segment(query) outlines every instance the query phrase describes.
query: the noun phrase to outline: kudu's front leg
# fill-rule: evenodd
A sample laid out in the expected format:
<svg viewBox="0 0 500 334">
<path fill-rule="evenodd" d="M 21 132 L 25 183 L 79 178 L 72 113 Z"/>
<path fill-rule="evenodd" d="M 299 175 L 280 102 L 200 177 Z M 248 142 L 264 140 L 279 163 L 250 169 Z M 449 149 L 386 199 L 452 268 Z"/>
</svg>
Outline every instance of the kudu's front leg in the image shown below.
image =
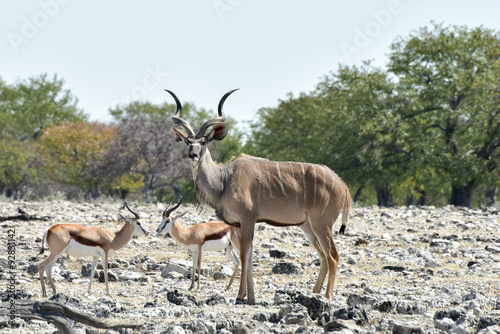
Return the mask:
<svg viewBox="0 0 500 334">
<path fill-rule="evenodd" d="M 254 234 L 255 221 L 242 221 L 239 233 L 240 237 L 240 248 L 241 270 L 241 275 L 239 291 L 236 300 L 236 304 L 243 304 L 245 296 L 247 292 L 247 286 L 248 288 L 248 295 L 247 304 L 252 305 L 255 303 L 253 280 L 252 262 L 253 258 L 252 254 L 253 252 L 253 246 L 252 246 Z"/>
</svg>

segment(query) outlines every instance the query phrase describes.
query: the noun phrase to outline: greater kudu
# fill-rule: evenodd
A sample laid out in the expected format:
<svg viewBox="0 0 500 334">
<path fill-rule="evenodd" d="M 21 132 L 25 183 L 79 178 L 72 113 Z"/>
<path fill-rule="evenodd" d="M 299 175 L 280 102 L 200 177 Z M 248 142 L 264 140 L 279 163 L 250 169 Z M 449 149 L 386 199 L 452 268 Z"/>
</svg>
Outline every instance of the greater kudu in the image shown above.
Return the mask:
<svg viewBox="0 0 500 334">
<path fill-rule="evenodd" d="M 214 208 L 218 217 L 229 225 L 238 226 L 240 234 L 241 278 L 236 303 L 242 303 L 248 290 L 247 304 L 255 303 L 252 268 L 252 259 L 254 228 L 257 221 L 279 226 L 299 226 L 320 255 L 320 270 L 313 292 L 320 293 L 328 271 L 328 281 L 325 295 L 331 302 L 339 257 L 334 241 L 332 228 L 338 216 L 342 210 L 342 223 L 339 234 L 344 234 L 350 209 L 351 199 L 348 187 L 333 171 L 326 166 L 308 163 L 292 162 L 279 162 L 248 156 L 237 158 L 226 166 L 214 163 L 207 146 L 211 141 L 224 139 L 227 132 L 223 105 L 228 96 L 236 90 L 231 90 L 224 95 L 218 104 L 218 116 L 207 121 L 197 133 L 182 117 L 182 105 L 174 93 L 167 90 L 175 100 L 177 107 L 176 115 L 172 117 L 174 125 L 183 128 L 173 127 L 177 141 L 184 141 L 188 147 L 188 156 L 191 161 L 197 199 Z"/>
</svg>

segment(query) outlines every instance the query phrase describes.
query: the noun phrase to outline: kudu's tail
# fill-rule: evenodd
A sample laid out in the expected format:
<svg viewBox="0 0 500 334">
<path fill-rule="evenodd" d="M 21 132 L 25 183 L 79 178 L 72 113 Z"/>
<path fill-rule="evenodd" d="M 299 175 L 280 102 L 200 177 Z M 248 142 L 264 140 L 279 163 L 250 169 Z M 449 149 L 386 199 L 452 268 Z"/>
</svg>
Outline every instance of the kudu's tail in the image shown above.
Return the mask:
<svg viewBox="0 0 500 334">
<path fill-rule="evenodd" d="M 339 231 L 340 236 L 345 234 L 345 230 L 347 226 L 348 218 L 350 210 L 351 202 L 351 198 L 350 193 L 348 188 L 346 186 L 346 196 L 343 209 L 342 212 L 342 224 Z"/>
</svg>

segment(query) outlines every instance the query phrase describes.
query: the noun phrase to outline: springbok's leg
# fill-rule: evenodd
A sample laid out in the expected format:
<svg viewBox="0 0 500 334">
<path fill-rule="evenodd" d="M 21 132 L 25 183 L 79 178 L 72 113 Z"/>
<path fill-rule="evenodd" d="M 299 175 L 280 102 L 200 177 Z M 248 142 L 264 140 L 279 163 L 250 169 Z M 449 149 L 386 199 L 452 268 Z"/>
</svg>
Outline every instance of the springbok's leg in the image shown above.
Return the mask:
<svg viewBox="0 0 500 334">
<path fill-rule="evenodd" d="M 254 234 L 254 229 L 256 221 L 247 218 L 245 221 L 241 221 L 240 234 L 240 248 L 241 270 L 241 275 L 239 291 L 236 300 L 236 304 L 244 303 L 244 298 L 246 294 L 248 284 L 248 295 L 247 304 L 251 305 L 255 303 L 255 299 L 253 287 L 252 266 L 252 245 Z"/>
<path fill-rule="evenodd" d="M 42 292 L 42 297 L 47 297 L 45 284 L 44 279 L 44 268 L 42 268 L 39 264 L 39 273 L 41 286 Z"/>
<path fill-rule="evenodd" d="M 226 253 L 233 263 L 234 269 L 233 273 L 226 288 L 226 291 L 229 290 L 237 274 L 239 268 L 240 262 L 238 255 L 237 257 L 234 251 L 231 242 L 226 249 Z"/>
<path fill-rule="evenodd" d="M 49 243 L 50 255 L 46 259 L 39 264 L 39 273 L 41 282 L 42 292 L 43 297 L 47 297 L 44 278 L 44 270 L 46 271 L 49 282 L 52 288 L 54 294 L 56 294 L 56 288 L 51 276 L 51 270 L 55 263 L 62 254 L 66 251 L 69 246 L 61 247 L 57 246 L 53 244 L 51 248 Z"/>
<path fill-rule="evenodd" d="M 106 291 L 109 296 L 112 297 L 109 290 L 108 273 L 108 251 L 105 251 L 104 260 L 104 274 L 106 287 Z"/>
<path fill-rule="evenodd" d="M 192 273 L 192 277 L 191 284 L 189 288 L 189 290 L 193 289 L 194 285 L 195 275 L 196 270 L 196 266 L 198 254 L 197 252 L 193 252 L 193 258 Z"/>
<path fill-rule="evenodd" d="M 47 297 L 45 282 L 44 277 L 44 271 L 48 270 L 47 271 L 47 277 L 48 277 L 54 292 L 55 294 L 55 288 L 51 279 L 51 276 L 49 276 L 49 269 L 53 269 L 52 268 L 51 264 L 57 260 L 56 255 L 52 251 L 49 256 L 49 257 L 39 264 L 39 273 L 42 291 L 42 295 L 43 297 Z"/>
<path fill-rule="evenodd" d="M 197 290 L 200 290 L 200 285 L 201 267 L 202 249 L 202 248 L 200 245 L 198 248 L 197 269 L 198 275 Z"/>
<path fill-rule="evenodd" d="M 322 248 L 310 225 L 309 221 L 305 221 L 300 227 L 303 231 L 309 241 L 319 254 L 320 258 L 320 268 L 316 283 L 313 289 L 313 293 L 320 293 L 325 280 L 328 269 L 328 263 Z"/>
<path fill-rule="evenodd" d="M 55 283 L 53 281 L 51 274 L 53 268 L 58 257 L 56 257 L 56 260 L 52 262 L 52 263 L 48 265 L 46 271 L 50 286 L 51 286 L 54 296 L 57 292 L 56 291 Z"/>
<path fill-rule="evenodd" d="M 97 257 L 93 257 L 91 269 L 90 279 L 89 284 L 88 293 L 90 294 L 92 284 L 92 280 L 93 281 L 96 268 L 98 261 L 99 258 Z"/>
</svg>

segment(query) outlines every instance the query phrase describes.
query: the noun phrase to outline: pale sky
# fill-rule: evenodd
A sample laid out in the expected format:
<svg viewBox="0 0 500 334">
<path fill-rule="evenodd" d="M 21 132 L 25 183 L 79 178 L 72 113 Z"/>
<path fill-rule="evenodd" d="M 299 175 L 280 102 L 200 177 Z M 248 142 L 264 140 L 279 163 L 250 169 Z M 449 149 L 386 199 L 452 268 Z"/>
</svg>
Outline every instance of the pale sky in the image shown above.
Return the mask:
<svg viewBox="0 0 500 334">
<path fill-rule="evenodd" d="M 58 76 L 79 100 L 78 105 L 94 120 L 105 122 L 111 120 L 108 108 L 135 100 L 174 103 L 164 88 L 174 91 L 181 101 L 192 101 L 199 107 L 215 110 L 222 95 L 233 88 L 241 88 L 226 101 L 225 113 L 240 122 L 254 119 L 258 108 L 276 106 L 280 99 L 286 99 L 288 93 L 310 92 L 325 74 L 338 69 L 339 64 L 360 65 L 362 60 L 373 60 L 376 65 L 386 65 L 390 45 L 397 36 L 406 36 L 412 31 L 433 21 L 456 25 L 481 26 L 500 31 L 500 1 L 462 1 L 376 0 L 372 1 L 224 0 L 105 1 L 87 0 L 38 0 L 34 1 L 2 1 L 0 5 L 0 77 L 8 83 L 45 73 Z"/>
</svg>

